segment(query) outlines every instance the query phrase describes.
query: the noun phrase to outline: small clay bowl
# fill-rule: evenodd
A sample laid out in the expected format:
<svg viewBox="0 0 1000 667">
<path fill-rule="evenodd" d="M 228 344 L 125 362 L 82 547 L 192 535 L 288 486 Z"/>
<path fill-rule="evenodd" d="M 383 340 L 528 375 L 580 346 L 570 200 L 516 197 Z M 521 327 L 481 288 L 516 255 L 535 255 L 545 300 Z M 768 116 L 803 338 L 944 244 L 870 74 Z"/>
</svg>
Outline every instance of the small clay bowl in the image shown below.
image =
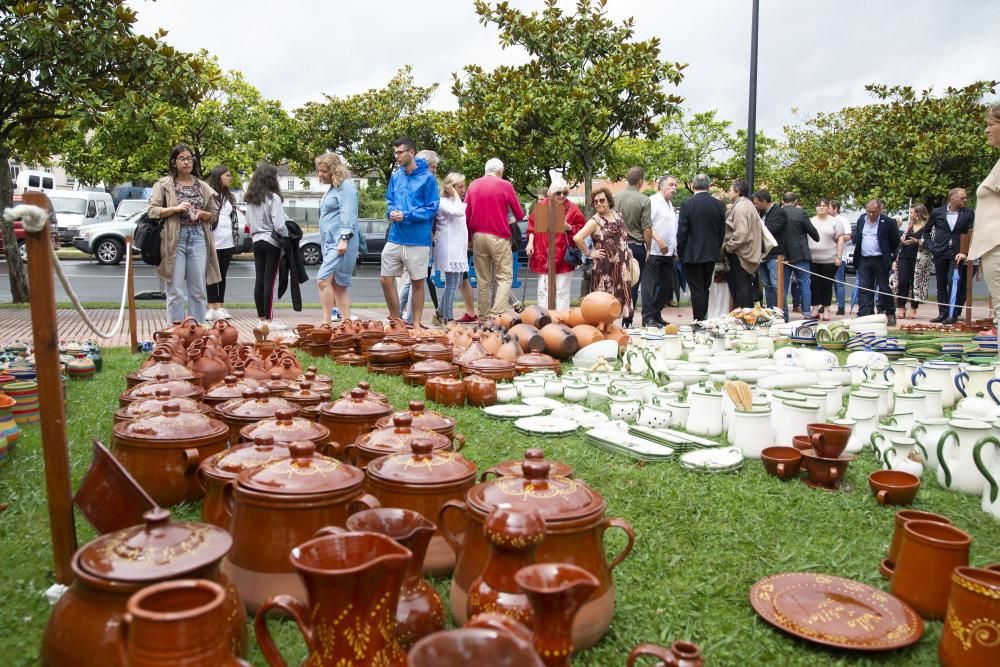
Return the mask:
<svg viewBox="0 0 1000 667">
<path fill-rule="evenodd" d="M 801 452 L 812 450 L 812 445 L 810 436 L 806 435 L 793 436 L 793 441 L 792 443 L 793 447 Z"/>
<path fill-rule="evenodd" d="M 802 458 L 802 452 L 795 447 L 781 446 L 765 447 L 761 452 L 761 460 L 767 473 L 783 480 L 793 479 L 799 474 Z"/>
<path fill-rule="evenodd" d="M 868 479 L 870 487 L 876 499 L 880 505 L 909 505 L 913 502 L 920 485 L 920 479 L 914 475 L 903 471 L 887 470 L 877 470 L 869 475 Z"/>
</svg>

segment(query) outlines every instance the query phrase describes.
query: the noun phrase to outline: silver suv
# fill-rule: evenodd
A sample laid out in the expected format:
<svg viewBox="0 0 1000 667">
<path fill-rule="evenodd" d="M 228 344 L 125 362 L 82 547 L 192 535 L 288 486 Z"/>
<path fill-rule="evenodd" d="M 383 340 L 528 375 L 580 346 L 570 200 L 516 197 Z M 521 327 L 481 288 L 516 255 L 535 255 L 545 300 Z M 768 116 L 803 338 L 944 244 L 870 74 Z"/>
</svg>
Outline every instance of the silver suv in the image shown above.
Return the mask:
<svg viewBox="0 0 1000 667">
<path fill-rule="evenodd" d="M 83 252 L 94 256 L 99 264 L 108 265 L 117 265 L 124 260 L 126 252 L 125 239 L 126 235 L 132 235 L 139 218 L 146 212 L 145 208 L 131 214 L 125 219 L 87 225 L 80 228 L 79 232 L 72 240 L 73 246 Z"/>
</svg>

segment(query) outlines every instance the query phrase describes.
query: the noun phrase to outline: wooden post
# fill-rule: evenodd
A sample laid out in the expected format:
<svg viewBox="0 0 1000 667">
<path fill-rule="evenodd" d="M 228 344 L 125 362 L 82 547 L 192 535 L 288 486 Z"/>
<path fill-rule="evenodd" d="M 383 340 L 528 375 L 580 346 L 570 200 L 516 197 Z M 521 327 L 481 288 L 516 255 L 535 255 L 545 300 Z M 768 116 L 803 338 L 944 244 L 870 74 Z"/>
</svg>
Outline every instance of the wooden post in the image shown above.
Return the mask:
<svg viewBox="0 0 1000 667">
<path fill-rule="evenodd" d="M 562 202 L 549 198 L 545 206 L 541 206 L 536 209 L 534 225 L 534 234 L 546 233 L 548 241 L 547 258 L 548 301 L 546 305 L 550 310 L 555 308 L 556 288 L 556 271 L 555 242 L 557 235 L 565 233 L 565 209 Z"/>
<path fill-rule="evenodd" d="M 137 319 L 136 315 L 133 264 L 134 262 L 134 254 L 127 262 L 127 292 L 129 316 L 130 347 L 133 354 L 138 353 L 137 324 Z M 128 258 L 132 251 L 132 235 L 128 233 L 125 237 L 126 249 L 126 257 Z"/>
<path fill-rule="evenodd" d="M 777 283 L 776 287 L 777 295 L 777 307 L 782 310 L 784 315 L 785 296 L 784 287 L 784 259 L 783 255 L 777 255 Z"/>
<path fill-rule="evenodd" d="M 53 269 L 50 226 L 46 224 L 40 231 L 25 231 L 28 257 L 28 276 L 32 299 L 31 313 L 35 359 L 41 415 L 40 423 L 56 582 L 67 585 L 72 582 L 71 560 L 77 546 L 72 504 L 72 490 L 66 431 L 66 419 L 62 388 L 53 276 Z M 23 202 L 48 210 L 48 198 L 42 193 L 25 193 Z"/>
<path fill-rule="evenodd" d="M 964 318 L 967 324 L 971 324 L 972 318 L 972 299 L 973 277 L 973 263 L 966 258 L 962 267 L 956 267 L 956 271 L 965 269 L 966 275 L 966 288 Z M 967 257 L 971 241 L 971 234 L 967 233 L 960 236 L 960 252 Z"/>
</svg>

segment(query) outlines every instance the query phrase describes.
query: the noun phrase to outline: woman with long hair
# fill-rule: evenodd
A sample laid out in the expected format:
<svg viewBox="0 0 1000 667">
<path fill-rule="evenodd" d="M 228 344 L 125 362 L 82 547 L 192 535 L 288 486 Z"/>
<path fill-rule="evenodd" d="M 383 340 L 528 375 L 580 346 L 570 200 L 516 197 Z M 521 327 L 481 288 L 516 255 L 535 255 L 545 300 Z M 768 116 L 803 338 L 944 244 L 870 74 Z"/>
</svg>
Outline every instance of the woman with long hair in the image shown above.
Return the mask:
<svg viewBox="0 0 1000 667">
<path fill-rule="evenodd" d="M 916 204 L 909 209 L 909 223 L 901 241 L 896 263 L 896 282 L 897 307 L 902 309 L 902 319 L 915 318 L 919 303 L 926 299 L 932 264 L 932 255 L 926 244 L 924 229 L 929 217 L 926 207 L 922 204 Z M 907 298 L 910 298 L 910 309 L 907 309 Z"/>
<path fill-rule="evenodd" d="M 591 204 L 596 212 L 582 229 L 574 235 L 573 240 L 584 255 L 593 261 L 591 276 L 591 291 L 602 291 L 610 293 L 618 299 L 622 306 L 621 317 L 623 321 L 630 321 L 634 313 L 634 307 L 631 296 L 631 279 L 630 270 L 631 256 L 624 221 L 619 213 L 613 209 L 614 203 L 613 195 L 607 187 L 600 187 L 593 191 Z M 587 249 L 586 241 L 590 237 L 594 250 Z"/>
<path fill-rule="evenodd" d="M 209 172 L 208 184 L 216 193 L 219 208 L 218 221 L 213 230 L 215 247 L 221 278 L 220 282 L 208 285 L 207 289 L 208 301 L 208 310 L 205 320 L 224 319 L 232 319 L 224 306 L 227 274 L 230 263 L 239 243 L 241 229 L 245 223 L 244 217 L 236 207 L 236 198 L 230 190 L 232 178 L 229 168 L 224 165 L 218 165 Z"/>
<path fill-rule="evenodd" d="M 207 308 L 206 284 L 218 283 L 221 279 L 211 226 L 218 218 L 218 205 L 215 191 L 206 183 L 198 178 L 199 170 L 192 151 L 186 144 L 179 144 L 172 149 L 168 159 L 169 174 L 156 182 L 149 200 L 148 217 L 161 222 L 161 261 L 157 268 L 157 274 L 167 285 L 167 321 L 183 321 L 186 301 L 189 314 L 199 322 L 206 322 Z"/>
<path fill-rule="evenodd" d="M 453 307 L 456 296 L 468 267 L 468 231 L 466 221 L 466 208 L 463 198 L 466 188 L 465 176 L 456 172 L 449 172 L 445 178 L 437 216 L 434 244 L 434 264 L 445 276 L 445 288 L 431 322 L 437 325 L 444 325 L 453 320 Z"/>
<path fill-rule="evenodd" d="M 273 295 L 281 253 L 280 246 L 276 236 L 288 236 L 282 204 L 283 200 L 277 178 L 277 169 L 274 165 L 262 162 L 257 166 L 244 196 L 247 207 L 246 217 L 250 226 L 253 243 L 252 247 L 255 264 L 255 276 L 254 299 L 258 317 L 258 327 L 266 324 L 270 325 L 273 315 Z"/>
<path fill-rule="evenodd" d="M 529 258 L 529 270 L 537 275 L 537 303 L 544 307 L 548 307 L 548 232 L 535 234 L 535 210 L 543 206 L 547 206 L 550 198 L 562 203 L 564 210 L 564 229 L 558 231 L 555 237 L 555 256 L 556 290 L 555 306 L 558 311 L 570 308 L 570 287 L 575 266 L 565 261 L 566 248 L 572 241 L 572 236 L 585 226 L 586 221 L 578 206 L 568 198 L 569 186 L 562 178 L 553 179 L 547 191 L 547 196 L 539 201 L 530 214 L 527 228 L 528 238 L 525 248 L 525 252 Z"/>
<path fill-rule="evenodd" d="M 320 233 L 323 261 L 317 275 L 317 285 L 325 324 L 331 324 L 333 308 L 338 308 L 342 318 L 351 319 L 349 289 L 352 283 L 352 276 L 357 260 L 361 232 L 358 223 L 358 193 L 347 169 L 340 158 L 331 151 L 314 158 L 320 183 L 331 185 L 320 202 Z"/>
</svg>

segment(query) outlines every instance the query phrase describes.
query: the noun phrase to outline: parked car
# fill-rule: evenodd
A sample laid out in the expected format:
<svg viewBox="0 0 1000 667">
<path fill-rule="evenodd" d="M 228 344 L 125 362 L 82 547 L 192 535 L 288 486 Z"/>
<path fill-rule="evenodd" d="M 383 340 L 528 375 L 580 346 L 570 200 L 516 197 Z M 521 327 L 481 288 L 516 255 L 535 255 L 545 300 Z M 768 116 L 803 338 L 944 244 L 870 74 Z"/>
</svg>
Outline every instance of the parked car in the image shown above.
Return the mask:
<svg viewBox="0 0 1000 667">
<path fill-rule="evenodd" d="M 23 261 L 27 261 L 27 255 L 26 248 L 24 244 L 25 231 L 21 220 L 15 220 L 13 223 L 15 235 L 20 253 Z M 54 249 L 58 250 L 60 246 L 59 233 L 56 214 L 50 200 L 48 209 L 49 209 L 51 229 L 51 238 Z M 23 203 L 23 198 L 19 193 L 13 196 L 13 207 Z M 0 254 L 4 254 L 4 248 L 2 235 L 0 235 Z"/>
<path fill-rule="evenodd" d="M 81 227 L 90 224 L 98 224 L 112 221 L 114 216 L 114 205 L 110 194 L 103 192 L 81 191 L 57 191 L 50 194 L 49 198 L 61 222 L 59 234 L 62 245 L 71 246 Z"/>
<path fill-rule="evenodd" d="M 115 211 L 114 220 L 119 221 L 128 218 L 134 213 L 138 211 L 146 211 L 148 207 L 148 200 L 144 199 L 125 199 L 120 201 Z"/>
<path fill-rule="evenodd" d="M 73 239 L 73 246 L 83 252 L 94 256 L 98 263 L 104 265 L 116 265 L 122 262 L 126 253 L 125 237 L 134 233 L 135 227 L 139 219 L 145 212 L 145 208 L 140 211 L 136 211 L 123 220 L 117 220 L 89 225 L 85 225 Z"/>
<path fill-rule="evenodd" d="M 365 235 L 368 250 L 366 254 L 359 255 L 358 262 L 360 264 L 380 262 L 380 257 L 386 242 L 386 235 L 388 228 L 388 221 L 384 219 L 361 218 L 359 222 L 359 226 Z M 300 245 L 306 265 L 319 265 L 323 258 L 319 232 L 311 232 L 303 235 Z"/>
</svg>

